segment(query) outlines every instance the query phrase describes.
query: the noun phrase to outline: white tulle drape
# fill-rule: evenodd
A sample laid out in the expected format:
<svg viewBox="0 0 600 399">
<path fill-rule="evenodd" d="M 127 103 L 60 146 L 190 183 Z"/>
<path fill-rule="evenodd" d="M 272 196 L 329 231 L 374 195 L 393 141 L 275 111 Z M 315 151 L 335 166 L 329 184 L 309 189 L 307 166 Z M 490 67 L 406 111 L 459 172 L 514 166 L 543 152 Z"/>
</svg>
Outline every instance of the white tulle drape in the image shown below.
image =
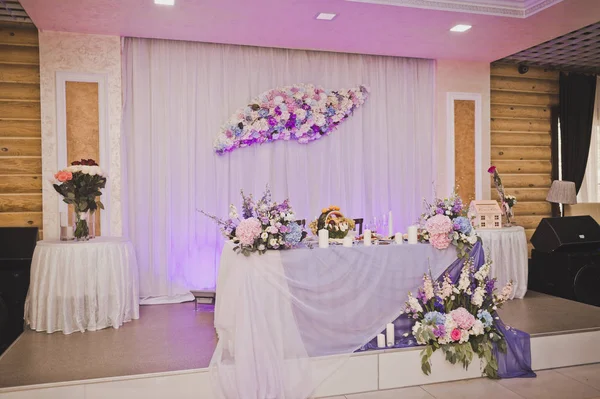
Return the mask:
<svg viewBox="0 0 600 399">
<path fill-rule="evenodd" d="M 202 210 L 223 217 L 227 215 L 229 203 L 240 204 L 239 189 L 259 195 L 268 183 L 272 189 L 274 199 L 290 199 L 298 218 L 313 219 L 325 205 L 338 204 L 348 217 L 368 219 L 393 210 L 395 230 L 403 230 L 418 218 L 423 197 L 432 197 L 436 161 L 433 155 L 434 62 L 426 60 L 185 42 L 126 38 L 124 42 L 124 123 L 123 130 L 125 154 L 125 231 L 136 247 L 140 269 L 141 296 L 172 296 L 184 294 L 190 289 L 214 286 L 223 241 L 215 224 L 197 211 Z M 328 89 L 348 88 L 363 84 L 370 87 L 371 94 L 365 105 L 328 137 L 307 145 L 290 142 L 279 142 L 239 149 L 222 156 L 215 155 L 212 145 L 221 125 L 236 110 L 266 90 L 296 83 L 312 83 Z"/>
<path fill-rule="evenodd" d="M 599 176 L 600 168 L 600 146 L 600 77 L 597 77 L 596 92 L 596 96 L 594 110 L 591 139 L 590 144 L 590 149 L 583 182 L 577 197 L 578 202 L 598 202 L 600 198 L 598 193 L 600 180 Z"/>
</svg>

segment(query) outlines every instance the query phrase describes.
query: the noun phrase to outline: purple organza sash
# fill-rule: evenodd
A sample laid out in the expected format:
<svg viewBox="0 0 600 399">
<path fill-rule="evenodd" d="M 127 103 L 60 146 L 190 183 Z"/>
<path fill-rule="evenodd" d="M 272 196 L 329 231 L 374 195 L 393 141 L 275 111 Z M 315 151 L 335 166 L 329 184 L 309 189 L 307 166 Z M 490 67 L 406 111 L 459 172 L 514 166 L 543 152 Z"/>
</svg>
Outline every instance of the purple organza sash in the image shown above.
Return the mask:
<svg viewBox="0 0 600 399">
<path fill-rule="evenodd" d="M 499 319 L 499 318 L 495 320 L 499 330 L 505 337 L 507 345 L 507 353 L 501 353 L 494 347 L 494 352 L 497 358 L 499 367 L 498 374 L 500 378 L 535 377 L 536 375 L 531 368 L 531 360 L 530 337 L 528 333 L 508 327 Z M 396 337 L 401 337 L 396 340 L 394 347 L 399 348 L 418 346 L 412 335 L 405 337 L 403 335 L 411 332 L 414 321 L 403 315 L 394 320 Z M 437 280 L 442 281 L 444 273 L 448 273 L 454 285 L 458 282 L 465 260 L 463 259 L 456 259 Z M 484 251 L 481 242 L 477 242 L 474 246 L 470 253 L 469 257 L 474 259 L 474 268 L 479 269 L 485 262 Z M 362 347 L 359 351 L 371 350 L 378 349 L 375 339 Z M 498 314 L 492 315 L 496 318 Z"/>
</svg>

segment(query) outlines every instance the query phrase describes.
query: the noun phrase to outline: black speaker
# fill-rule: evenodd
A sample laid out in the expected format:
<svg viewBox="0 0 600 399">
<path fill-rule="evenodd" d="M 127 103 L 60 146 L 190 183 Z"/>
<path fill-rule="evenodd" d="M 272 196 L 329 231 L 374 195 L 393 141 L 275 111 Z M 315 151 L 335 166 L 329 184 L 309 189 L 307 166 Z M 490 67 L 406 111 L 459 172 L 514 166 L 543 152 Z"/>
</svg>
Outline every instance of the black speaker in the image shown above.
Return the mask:
<svg viewBox="0 0 600 399">
<path fill-rule="evenodd" d="M 590 216 L 572 216 L 566 217 L 545 218 L 541 220 L 536 230 L 531 238 L 531 242 L 534 248 L 538 251 L 547 253 L 552 252 L 594 251 L 600 248 L 600 227 L 596 221 Z"/>
<path fill-rule="evenodd" d="M 600 251 L 544 252 L 533 249 L 529 270 L 529 289 L 540 292 L 596 306 L 600 306 L 600 263 Z"/>
<path fill-rule="evenodd" d="M 29 285 L 31 262 L 38 235 L 38 227 L 12 228 L 0 228 L 0 355 L 4 352 L 8 347 L 23 331 L 24 319 L 24 304 Z"/>
</svg>

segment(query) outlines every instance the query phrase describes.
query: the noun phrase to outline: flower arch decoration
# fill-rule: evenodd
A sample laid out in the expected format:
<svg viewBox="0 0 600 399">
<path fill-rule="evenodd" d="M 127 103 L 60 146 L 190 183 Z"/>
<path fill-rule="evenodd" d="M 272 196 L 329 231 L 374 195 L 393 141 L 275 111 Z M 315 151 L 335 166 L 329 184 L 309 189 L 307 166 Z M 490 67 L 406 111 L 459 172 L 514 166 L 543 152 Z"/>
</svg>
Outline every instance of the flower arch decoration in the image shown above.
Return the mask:
<svg viewBox="0 0 600 399">
<path fill-rule="evenodd" d="M 364 104 L 369 94 L 368 88 L 362 85 L 356 88 L 327 91 L 321 87 L 310 84 L 299 84 L 270 90 L 263 93 L 251 101 L 248 105 L 237 110 L 221 128 L 220 132 L 214 143 L 214 148 L 217 154 L 223 154 L 232 151 L 237 148 L 279 140 L 295 140 L 302 144 L 308 143 L 328 135 L 337 128 L 339 124 L 353 114 L 354 110 Z"/>
</svg>

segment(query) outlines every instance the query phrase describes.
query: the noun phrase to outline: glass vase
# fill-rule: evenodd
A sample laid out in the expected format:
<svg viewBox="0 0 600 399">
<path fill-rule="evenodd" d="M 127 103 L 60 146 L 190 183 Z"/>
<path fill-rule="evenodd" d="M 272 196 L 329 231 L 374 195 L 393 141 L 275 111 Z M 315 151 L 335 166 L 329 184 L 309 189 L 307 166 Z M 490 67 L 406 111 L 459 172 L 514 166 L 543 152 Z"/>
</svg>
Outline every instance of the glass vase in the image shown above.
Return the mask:
<svg viewBox="0 0 600 399">
<path fill-rule="evenodd" d="M 513 218 L 513 209 L 507 203 L 503 203 L 503 209 L 506 220 L 505 224 L 504 222 L 504 227 L 512 227 L 513 223 L 514 223 Z"/>
<path fill-rule="evenodd" d="M 76 241 L 86 241 L 90 239 L 95 237 L 95 233 L 94 229 L 95 225 L 95 217 L 94 213 L 89 211 L 81 212 L 75 210 L 73 217 L 73 236 Z"/>
</svg>

